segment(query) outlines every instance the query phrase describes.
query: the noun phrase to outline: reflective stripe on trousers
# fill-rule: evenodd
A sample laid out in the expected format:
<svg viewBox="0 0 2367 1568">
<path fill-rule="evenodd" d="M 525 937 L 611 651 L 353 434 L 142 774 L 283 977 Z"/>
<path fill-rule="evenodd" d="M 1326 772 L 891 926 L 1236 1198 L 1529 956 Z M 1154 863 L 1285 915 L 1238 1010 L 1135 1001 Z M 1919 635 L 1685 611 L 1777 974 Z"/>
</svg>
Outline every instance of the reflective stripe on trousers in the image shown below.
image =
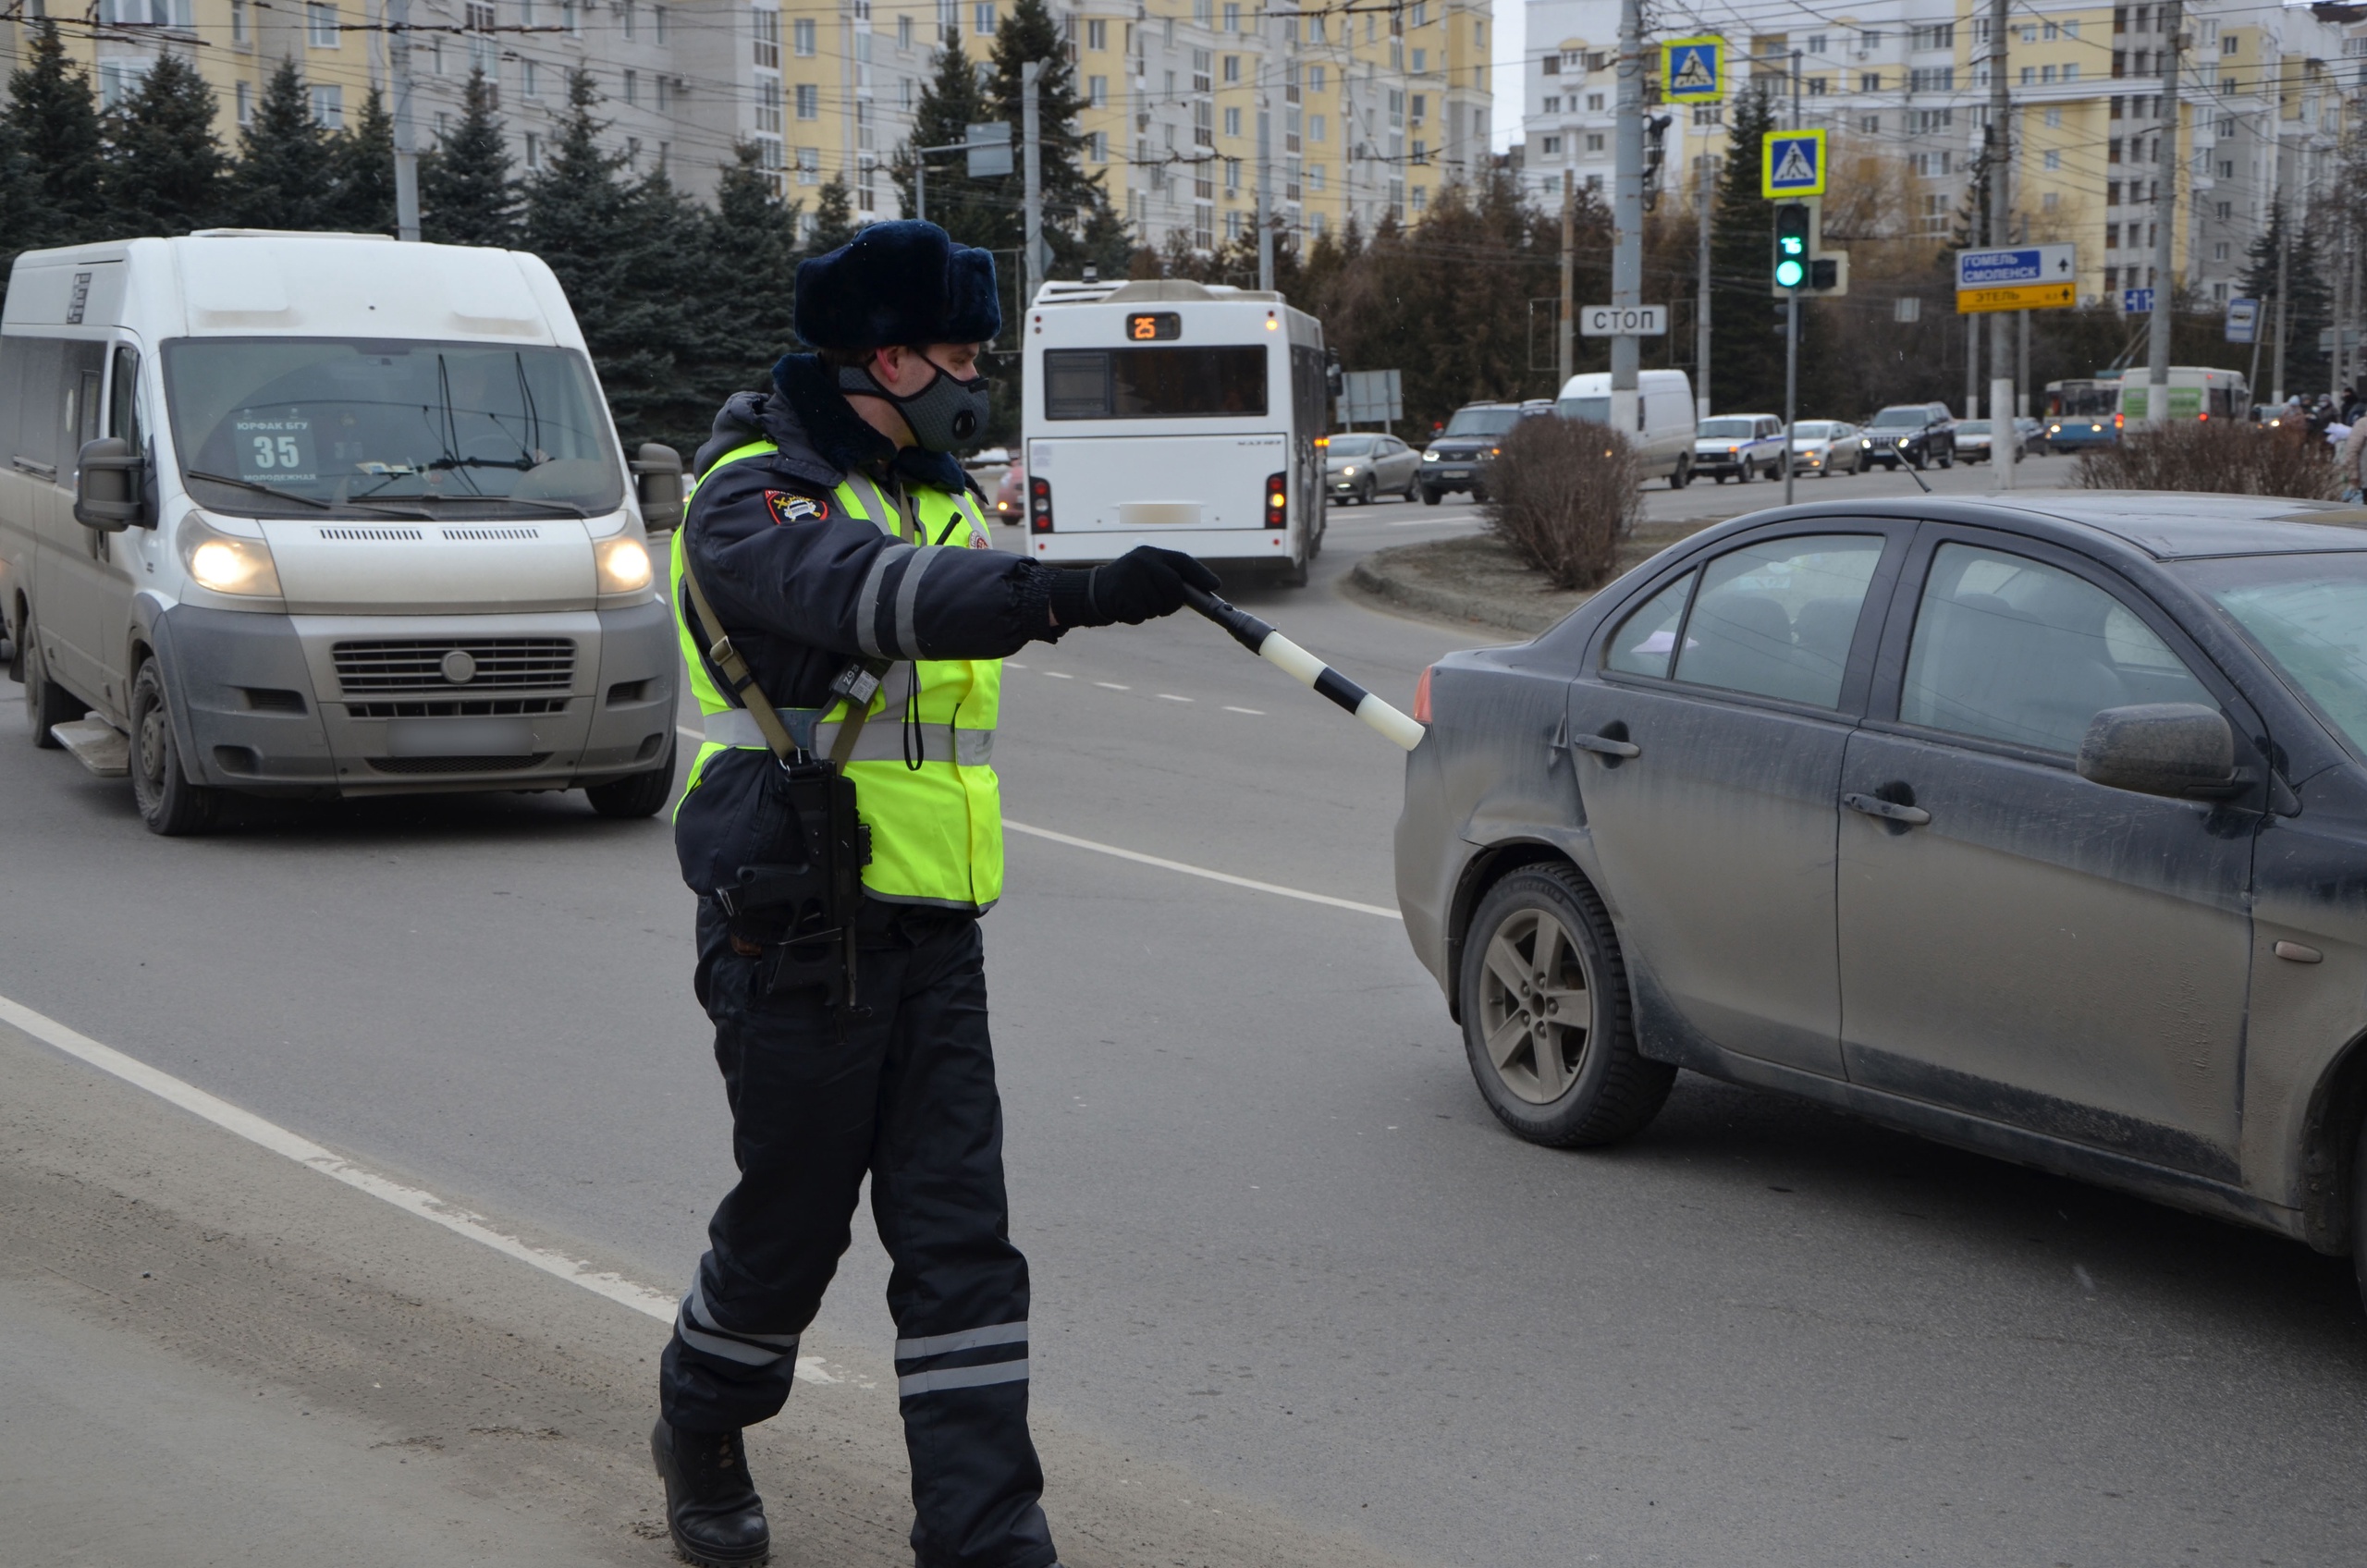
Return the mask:
<svg viewBox="0 0 2367 1568">
<path fill-rule="evenodd" d="M 931 1392 L 1023 1381 L 1029 1378 L 1028 1323 L 1021 1321 L 921 1338 L 900 1339 L 896 1345 L 900 1399 Z M 964 1365 L 905 1371 L 906 1364 L 940 1358 L 980 1350 L 990 1354 L 967 1359 Z"/>
</svg>

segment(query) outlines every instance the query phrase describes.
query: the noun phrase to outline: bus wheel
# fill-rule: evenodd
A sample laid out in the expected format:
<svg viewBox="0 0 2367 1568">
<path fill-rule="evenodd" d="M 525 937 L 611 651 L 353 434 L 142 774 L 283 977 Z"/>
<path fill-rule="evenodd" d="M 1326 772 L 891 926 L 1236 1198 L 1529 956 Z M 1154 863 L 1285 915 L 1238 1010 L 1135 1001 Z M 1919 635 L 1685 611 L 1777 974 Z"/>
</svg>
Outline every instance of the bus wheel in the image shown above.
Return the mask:
<svg viewBox="0 0 2367 1568">
<path fill-rule="evenodd" d="M 1276 582 L 1282 587 L 1303 588 L 1308 583 L 1308 565 L 1306 559 L 1297 559 L 1282 569 L 1275 578 Z"/>
<path fill-rule="evenodd" d="M 135 676 L 130 704 L 130 770 L 136 804 L 149 831 L 171 838 L 206 831 L 216 820 L 222 792 L 192 782 L 188 776 L 172 727 L 167 696 L 155 658 L 143 661 Z"/>
<path fill-rule="evenodd" d="M 34 745 L 43 749 L 59 749 L 61 744 L 51 732 L 53 726 L 85 717 L 89 708 L 48 678 L 40 645 L 38 630 L 29 608 L 21 616 L 18 632 L 22 686 L 28 721 Z"/>
</svg>

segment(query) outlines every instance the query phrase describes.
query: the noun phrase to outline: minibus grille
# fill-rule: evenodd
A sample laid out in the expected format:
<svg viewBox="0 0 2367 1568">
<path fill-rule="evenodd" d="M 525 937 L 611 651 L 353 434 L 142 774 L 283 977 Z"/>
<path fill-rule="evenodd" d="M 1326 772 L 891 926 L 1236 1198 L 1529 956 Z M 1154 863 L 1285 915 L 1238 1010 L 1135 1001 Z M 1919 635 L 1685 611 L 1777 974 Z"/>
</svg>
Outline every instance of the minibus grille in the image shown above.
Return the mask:
<svg viewBox="0 0 2367 1568">
<path fill-rule="evenodd" d="M 570 638 L 427 638 L 337 642 L 332 649 L 341 692 L 351 697 L 400 692 L 430 692 L 451 696 L 494 692 L 565 691 L 571 689 L 576 646 Z M 473 665 L 465 680 L 448 680 L 447 656 L 463 653 Z"/>
<path fill-rule="evenodd" d="M 546 716 L 564 714 L 570 701 L 568 696 L 455 699 L 443 699 L 420 697 L 373 701 L 350 701 L 345 704 L 348 717 L 357 719 L 389 719 L 400 717 Z"/>
</svg>

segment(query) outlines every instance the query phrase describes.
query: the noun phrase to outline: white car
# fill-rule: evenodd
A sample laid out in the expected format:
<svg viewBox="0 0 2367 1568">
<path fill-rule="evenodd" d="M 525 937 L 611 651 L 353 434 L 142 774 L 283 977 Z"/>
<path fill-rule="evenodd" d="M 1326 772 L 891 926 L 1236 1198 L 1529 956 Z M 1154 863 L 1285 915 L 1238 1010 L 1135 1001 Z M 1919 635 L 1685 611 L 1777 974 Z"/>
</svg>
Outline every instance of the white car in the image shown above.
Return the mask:
<svg viewBox="0 0 2367 1568">
<path fill-rule="evenodd" d="M 1782 421 L 1773 414 L 1721 415 L 1699 422 L 1694 449 L 1693 474 L 1709 474 L 1723 484 L 1730 476 L 1747 484 L 1757 473 L 1772 479 L 1779 475 L 1784 449 Z"/>
<path fill-rule="evenodd" d="M 1859 472 L 1863 460 L 1856 426 L 1837 421 L 1807 421 L 1794 424 L 1791 442 L 1795 474 L 1828 476 L 1835 472 Z"/>
</svg>

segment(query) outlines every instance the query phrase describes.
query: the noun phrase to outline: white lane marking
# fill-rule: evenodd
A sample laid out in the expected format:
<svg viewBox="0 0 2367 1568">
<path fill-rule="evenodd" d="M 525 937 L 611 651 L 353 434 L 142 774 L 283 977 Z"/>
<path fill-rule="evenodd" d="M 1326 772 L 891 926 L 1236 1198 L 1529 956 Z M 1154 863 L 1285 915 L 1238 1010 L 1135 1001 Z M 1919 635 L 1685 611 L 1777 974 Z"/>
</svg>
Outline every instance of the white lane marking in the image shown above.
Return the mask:
<svg viewBox="0 0 2367 1568">
<path fill-rule="evenodd" d="M 352 1163 L 290 1131 L 101 1043 L 9 998 L 0 996 L 0 1021 L 68 1055 L 264 1148 L 535 1268 L 662 1322 L 671 1323 L 677 1311 L 677 1297 L 506 1233 L 483 1218 L 435 1195 Z M 795 1376 L 810 1383 L 836 1383 L 842 1378 L 825 1370 L 821 1356 L 800 1356 Z"/>
<path fill-rule="evenodd" d="M 703 744 L 705 738 L 703 730 L 685 726 L 677 726 L 678 734 Z"/>
<path fill-rule="evenodd" d="M 1007 668 L 1024 669 L 1032 667 L 1019 661 L 1006 658 L 1003 662 Z"/>
<path fill-rule="evenodd" d="M 1264 711 L 1228 704 L 1224 706 L 1223 711 L 1257 717 L 1265 717 Z"/>
<path fill-rule="evenodd" d="M 1102 688 L 1116 691 L 1125 691 L 1132 690 L 1129 686 L 1118 683 L 1104 681 L 1095 681 L 1096 685 Z"/>
<path fill-rule="evenodd" d="M 1156 856 L 1005 819 L 1003 826 L 1010 830 L 1137 863 L 1257 891 L 1401 921 L 1404 917 L 1397 910 L 1260 881 Z"/>
<path fill-rule="evenodd" d="M 1196 700 L 1188 696 L 1161 692 L 1157 694 L 1159 699 L 1183 703 L 1191 703 Z"/>
<path fill-rule="evenodd" d="M 1074 679 L 1072 675 L 1061 672 L 1047 670 L 1042 672 L 1049 678 L 1066 680 Z"/>
</svg>

